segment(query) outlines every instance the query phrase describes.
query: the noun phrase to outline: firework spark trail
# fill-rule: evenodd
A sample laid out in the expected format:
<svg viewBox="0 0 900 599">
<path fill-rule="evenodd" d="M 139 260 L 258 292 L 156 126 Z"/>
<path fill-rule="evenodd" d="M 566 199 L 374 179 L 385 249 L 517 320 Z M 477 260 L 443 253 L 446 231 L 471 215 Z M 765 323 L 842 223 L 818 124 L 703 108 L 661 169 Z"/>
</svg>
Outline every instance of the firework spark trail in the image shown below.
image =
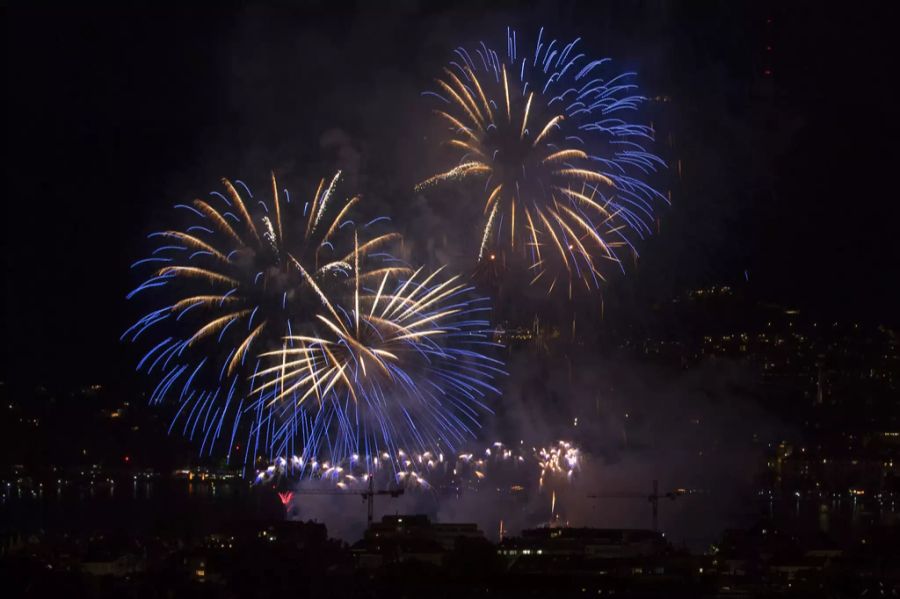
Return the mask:
<svg viewBox="0 0 900 599">
<path fill-rule="evenodd" d="M 460 47 L 441 78 L 435 79 L 436 91 L 424 92 L 443 101 L 435 114 L 448 125 L 447 145 L 461 152 L 460 164 L 421 182 L 416 191 L 425 191 L 436 185 L 478 177 L 485 179 L 486 200 L 478 262 L 484 260 L 487 246 L 505 243 L 522 254 L 535 272 L 532 285 L 542 279 L 551 291 L 558 281 L 567 281 L 571 295 L 572 282 L 580 280 L 589 289 L 597 288 L 604 279 L 607 263 L 623 270 L 622 257 L 635 250 L 633 240 L 649 235 L 654 205 L 667 199 L 645 180 L 665 163 L 644 147 L 653 141 L 653 128 L 626 120 L 647 99 L 638 95 L 633 73 L 608 74 L 608 59 L 592 60 L 576 49 L 580 38 L 566 45 L 544 39 L 541 29 L 532 55 L 519 56 L 515 31 L 507 30 L 507 53 L 505 59 L 483 43 L 472 52 Z"/>
<path fill-rule="evenodd" d="M 369 237 L 368 224 L 358 227 L 346 217 L 359 198 L 337 203 L 334 198 L 340 179 L 339 171 L 326 188 L 323 179 L 310 204 L 292 204 L 287 189 L 280 194 L 275 176 L 271 176 L 272 195 L 269 201 L 255 198 L 243 182 L 223 179 L 224 193 L 212 192 L 209 199 L 175 206 L 192 221 L 184 230 L 165 230 L 148 235 L 159 244 L 146 259 L 136 261 L 131 268 L 154 269 L 148 278 L 128 295 L 128 299 L 150 295 L 163 304 L 142 317 L 121 336 L 135 343 L 156 334 L 157 340 L 138 362 L 137 369 L 157 377 L 158 383 L 150 397 L 153 404 L 172 399 L 179 405 L 170 430 L 177 426 L 187 436 L 202 438 L 201 454 L 225 447 L 228 459 L 240 444 L 239 463 L 252 463 L 259 451 L 271 458 L 292 451 L 307 422 L 298 421 L 293 409 L 271 401 L 271 396 L 248 396 L 254 371 L 260 370 L 259 353 L 282 345 L 283 340 L 310 329 L 310 318 L 332 294 L 342 295 L 351 281 L 403 271 L 389 255 L 375 251 L 399 238 L 395 233 Z M 353 224 L 354 237 L 341 230 L 345 224 Z M 353 238 L 362 234 L 367 236 L 354 246 Z M 246 439 L 237 438 L 238 430 L 246 431 Z"/>
</svg>

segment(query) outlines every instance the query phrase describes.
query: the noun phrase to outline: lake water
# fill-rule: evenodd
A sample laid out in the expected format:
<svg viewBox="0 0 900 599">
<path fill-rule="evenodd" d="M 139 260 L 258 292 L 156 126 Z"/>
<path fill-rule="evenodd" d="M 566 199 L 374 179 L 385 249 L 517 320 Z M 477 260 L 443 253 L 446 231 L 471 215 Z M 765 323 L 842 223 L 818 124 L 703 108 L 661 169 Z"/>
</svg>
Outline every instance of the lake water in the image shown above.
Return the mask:
<svg viewBox="0 0 900 599">
<path fill-rule="evenodd" d="M 242 481 L 204 482 L 159 479 L 150 481 L 121 482 L 113 485 L 62 486 L 34 491 L 10 485 L 0 495 L 0 532 L 70 531 L 83 533 L 98 530 L 115 530 L 142 535 L 168 532 L 181 536 L 203 535 L 233 521 L 283 519 L 285 510 L 273 489 L 253 487 Z M 769 523 L 800 535 L 823 531 L 840 544 L 860 539 L 874 526 L 900 524 L 896 503 L 857 499 L 834 500 L 773 500 L 755 497 L 721 506 L 701 497 L 660 503 L 660 526 L 672 543 L 702 552 L 719 538 L 723 529 Z M 291 510 L 298 519 L 318 519 L 325 522 L 330 532 L 352 542 L 362 535 L 364 508 L 357 496 L 299 498 Z M 577 509 L 578 517 L 567 522 L 573 526 L 650 528 L 650 505 L 644 501 L 622 506 L 585 502 Z M 498 522 L 471 516 L 470 511 L 453 510 L 457 498 L 431 496 L 405 498 L 415 502 L 384 499 L 376 504 L 376 514 L 410 510 L 426 512 L 438 519 L 447 514 L 458 514 L 454 520 L 476 520 L 489 538 L 496 540 Z M 477 500 L 492 512 L 501 514 L 514 506 L 498 509 L 503 500 L 486 493 Z M 540 518 L 532 517 L 520 520 L 520 527 L 540 525 Z M 512 513 L 505 526 L 509 534 L 518 534 Z M 356 524 L 351 528 L 341 527 L 351 515 Z M 317 510 L 315 506 L 328 504 L 329 510 Z M 566 505 L 557 507 L 564 515 Z"/>
</svg>

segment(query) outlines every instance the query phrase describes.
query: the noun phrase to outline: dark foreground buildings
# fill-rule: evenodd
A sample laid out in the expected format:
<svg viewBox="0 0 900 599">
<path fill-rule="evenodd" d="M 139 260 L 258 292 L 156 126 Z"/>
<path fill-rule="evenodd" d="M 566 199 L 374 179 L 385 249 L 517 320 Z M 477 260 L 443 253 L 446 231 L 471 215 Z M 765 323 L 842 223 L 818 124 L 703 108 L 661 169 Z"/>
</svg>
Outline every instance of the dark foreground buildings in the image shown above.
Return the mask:
<svg viewBox="0 0 900 599">
<path fill-rule="evenodd" d="M 527 530 L 496 545 L 486 540 L 475 524 L 433 523 L 424 515 L 388 516 L 371 526 L 362 540 L 352 546 L 328 538 L 325 525 L 313 522 L 253 521 L 223 525 L 205 534 L 149 534 L 141 537 L 112 532 L 6 535 L 2 540 L 2 579 L 11 596 L 170 597 L 467 597 L 891 597 L 900 592 L 900 542 L 886 530 L 862 544 L 841 547 L 825 539 L 802 539 L 774 527 L 724 531 L 721 542 L 700 556 L 672 547 L 659 532 L 629 529 L 543 528 Z"/>
</svg>

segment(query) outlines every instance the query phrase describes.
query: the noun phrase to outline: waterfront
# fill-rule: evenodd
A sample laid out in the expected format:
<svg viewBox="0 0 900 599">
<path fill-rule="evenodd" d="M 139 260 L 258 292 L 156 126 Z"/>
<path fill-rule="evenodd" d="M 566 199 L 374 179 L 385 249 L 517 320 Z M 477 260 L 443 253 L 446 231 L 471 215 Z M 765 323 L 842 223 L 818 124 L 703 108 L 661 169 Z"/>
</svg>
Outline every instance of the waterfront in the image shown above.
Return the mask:
<svg viewBox="0 0 900 599">
<path fill-rule="evenodd" d="M 286 513 L 275 491 L 268 487 L 255 487 L 245 480 L 207 481 L 160 477 L 150 480 L 125 479 L 101 484 L 73 484 L 35 488 L 10 482 L 0 494 L 0 520 L 3 534 L 31 534 L 46 530 L 66 530 L 77 534 L 94 530 L 121 531 L 139 535 L 184 530 L 188 536 L 206 534 L 233 521 L 267 521 L 284 519 Z M 672 544 L 701 554 L 720 543 L 724 530 L 758 527 L 779 530 L 799 537 L 829 539 L 830 543 L 844 547 L 862 541 L 874 528 L 896 526 L 900 518 L 896 497 L 868 498 L 775 498 L 762 491 L 730 506 L 726 515 L 714 499 L 702 496 L 661 504 L 660 528 Z M 357 493 L 348 492 L 346 498 L 298 495 L 290 510 L 290 519 L 309 520 L 342 514 L 355 525 L 342 528 L 340 521 L 324 522 L 346 542 L 352 543 L 362 536 L 365 524 Z M 649 528 L 650 506 L 644 502 L 624 506 L 610 501 L 600 504 L 585 498 L 582 504 L 570 507 L 582 517 L 558 520 L 556 525 L 626 528 Z M 441 495 L 434 491 L 380 505 L 380 513 L 417 511 L 435 517 L 466 505 L 464 497 Z M 506 512 L 507 535 L 520 532 L 508 524 L 519 522 L 525 528 L 548 524 L 539 514 L 524 511 L 525 501 L 510 501 L 508 496 L 482 491 L 477 505 L 495 505 L 485 511 L 493 514 Z M 498 523 L 473 511 L 458 513 L 483 527 L 487 537 L 498 541 Z M 325 514 L 319 508 L 326 502 L 333 507 Z M 574 492 L 567 495 L 574 502 Z"/>
</svg>

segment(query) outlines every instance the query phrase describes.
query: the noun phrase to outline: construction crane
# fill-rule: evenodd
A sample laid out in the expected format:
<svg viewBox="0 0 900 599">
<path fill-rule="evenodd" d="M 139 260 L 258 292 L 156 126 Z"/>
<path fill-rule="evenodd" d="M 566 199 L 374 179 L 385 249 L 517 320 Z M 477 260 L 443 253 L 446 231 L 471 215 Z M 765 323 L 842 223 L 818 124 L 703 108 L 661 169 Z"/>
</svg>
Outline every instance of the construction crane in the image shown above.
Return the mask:
<svg viewBox="0 0 900 599">
<path fill-rule="evenodd" d="M 659 499 L 668 499 L 673 501 L 678 497 L 682 496 L 690 492 L 686 489 L 678 489 L 666 493 L 660 494 L 658 488 L 658 480 L 652 480 L 652 492 L 649 494 L 638 492 L 602 493 L 588 495 L 587 497 L 591 499 L 645 499 L 652 505 L 652 527 L 653 531 L 658 532 L 658 525 Z"/>
<path fill-rule="evenodd" d="M 392 489 L 382 489 L 376 490 L 374 487 L 374 476 L 368 476 L 368 488 L 363 491 L 348 491 L 316 489 L 303 489 L 296 491 L 277 492 L 279 497 L 286 510 L 291 501 L 295 495 L 333 495 L 344 496 L 359 495 L 367 505 L 367 525 L 371 526 L 373 521 L 374 513 L 374 498 L 377 496 L 388 496 L 396 498 L 404 494 L 404 488 Z"/>
</svg>

